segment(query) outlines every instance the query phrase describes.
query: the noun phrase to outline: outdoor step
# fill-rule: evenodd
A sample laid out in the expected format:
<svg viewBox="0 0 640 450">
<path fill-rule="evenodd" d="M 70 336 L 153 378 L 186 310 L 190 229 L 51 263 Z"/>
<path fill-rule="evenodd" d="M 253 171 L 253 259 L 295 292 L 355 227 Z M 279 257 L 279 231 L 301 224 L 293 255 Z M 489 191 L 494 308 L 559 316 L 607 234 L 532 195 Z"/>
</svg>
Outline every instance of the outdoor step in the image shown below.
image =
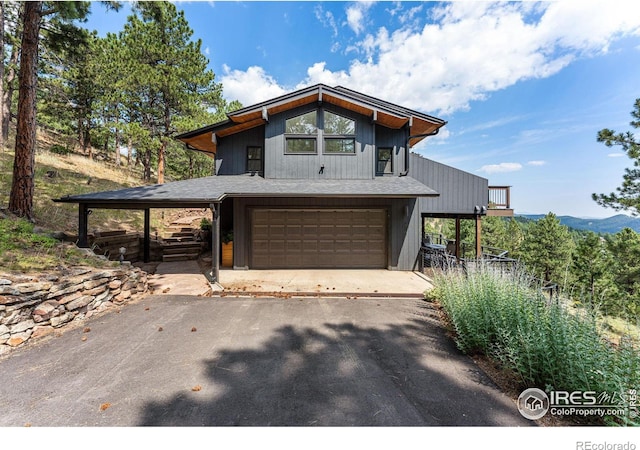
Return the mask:
<svg viewBox="0 0 640 450">
<path fill-rule="evenodd" d="M 182 247 L 176 248 L 163 248 L 162 253 L 163 251 L 163 255 L 182 254 L 190 254 L 199 255 L 201 251 L 201 246 L 196 246 L 198 247 L 190 247 L 186 248 Z"/>
<path fill-rule="evenodd" d="M 177 226 L 171 225 L 167 227 L 166 227 L 164 231 L 170 233 L 193 233 L 194 229 L 190 227 L 186 227 L 178 225 Z"/>
<path fill-rule="evenodd" d="M 165 243 L 186 243 L 199 242 L 193 237 L 195 236 L 190 236 L 186 237 L 167 237 L 161 240 Z"/>
<path fill-rule="evenodd" d="M 181 253 L 183 254 L 163 255 L 163 262 L 184 261 L 197 259 L 198 255 L 187 254 Z"/>
<path fill-rule="evenodd" d="M 194 234 L 193 230 L 188 232 L 181 232 L 163 233 L 163 237 L 166 238 L 184 238 L 188 237 L 193 238 Z"/>
</svg>

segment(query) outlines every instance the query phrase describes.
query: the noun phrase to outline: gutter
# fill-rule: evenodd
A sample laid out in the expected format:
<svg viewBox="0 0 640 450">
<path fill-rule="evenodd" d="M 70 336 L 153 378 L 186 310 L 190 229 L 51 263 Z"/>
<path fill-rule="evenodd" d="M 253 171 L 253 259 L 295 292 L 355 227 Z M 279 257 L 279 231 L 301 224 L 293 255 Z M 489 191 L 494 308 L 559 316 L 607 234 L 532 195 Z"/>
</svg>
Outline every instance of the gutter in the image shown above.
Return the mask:
<svg viewBox="0 0 640 450">
<path fill-rule="evenodd" d="M 413 135 L 409 135 L 406 140 L 405 151 L 405 170 L 399 174 L 400 177 L 407 176 L 409 172 L 410 148 L 409 150 L 410 141 L 411 139 L 428 137 L 437 135 L 439 133 L 440 127 L 432 132 L 428 133 Z"/>
</svg>

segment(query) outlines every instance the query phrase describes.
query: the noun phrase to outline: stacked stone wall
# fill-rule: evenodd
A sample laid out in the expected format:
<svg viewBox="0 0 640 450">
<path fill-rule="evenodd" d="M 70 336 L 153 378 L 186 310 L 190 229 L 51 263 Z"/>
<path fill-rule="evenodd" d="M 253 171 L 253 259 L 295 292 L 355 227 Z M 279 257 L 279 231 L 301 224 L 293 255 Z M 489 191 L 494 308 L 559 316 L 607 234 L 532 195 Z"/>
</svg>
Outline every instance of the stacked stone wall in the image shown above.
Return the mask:
<svg viewBox="0 0 640 450">
<path fill-rule="evenodd" d="M 45 336 L 75 321 L 90 317 L 109 308 L 126 303 L 145 293 L 148 289 L 146 272 L 129 265 L 124 265 L 118 268 L 104 269 L 76 268 L 62 272 L 34 275 L 15 275 L 0 273 L 0 355 L 8 352 L 11 348 L 20 346 L 31 339 Z"/>
</svg>

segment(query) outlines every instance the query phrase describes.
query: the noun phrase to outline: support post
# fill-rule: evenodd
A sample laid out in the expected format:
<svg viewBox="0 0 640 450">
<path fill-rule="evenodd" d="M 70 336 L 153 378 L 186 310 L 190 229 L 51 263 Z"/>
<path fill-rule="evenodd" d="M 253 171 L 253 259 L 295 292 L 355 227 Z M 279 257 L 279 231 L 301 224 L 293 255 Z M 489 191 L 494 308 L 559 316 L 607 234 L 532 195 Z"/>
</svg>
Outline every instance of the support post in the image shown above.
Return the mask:
<svg viewBox="0 0 640 450">
<path fill-rule="evenodd" d="M 79 203 L 78 231 L 78 239 L 77 246 L 81 248 L 88 248 L 88 216 L 90 213 L 90 211 L 85 203 Z"/>
<path fill-rule="evenodd" d="M 482 216 L 478 215 L 476 217 L 475 231 L 476 251 L 476 258 L 479 259 L 482 257 L 481 230 L 482 228 Z"/>
<path fill-rule="evenodd" d="M 143 261 L 146 263 L 150 262 L 150 209 L 145 207 L 144 212 L 144 226 L 143 249 Z"/>
<path fill-rule="evenodd" d="M 460 250 L 461 244 L 461 219 L 456 217 L 455 222 L 455 240 L 456 238 L 455 245 L 455 255 L 458 262 L 461 258 L 461 254 Z"/>
<path fill-rule="evenodd" d="M 220 255 L 220 222 L 219 218 L 220 208 L 220 203 L 212 203 L 210 206 L 212 210 L 212 266 L 210 283 L 219 283 Z"/>
</svg>

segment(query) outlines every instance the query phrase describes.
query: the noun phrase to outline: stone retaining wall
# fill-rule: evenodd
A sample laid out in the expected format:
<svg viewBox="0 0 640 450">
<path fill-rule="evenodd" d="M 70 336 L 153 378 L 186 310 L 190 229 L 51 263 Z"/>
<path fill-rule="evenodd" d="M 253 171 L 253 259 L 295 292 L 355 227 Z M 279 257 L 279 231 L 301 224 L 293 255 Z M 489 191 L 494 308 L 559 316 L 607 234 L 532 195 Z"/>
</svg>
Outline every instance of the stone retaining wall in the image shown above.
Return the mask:
<svg viewBox="0 0 640 450">
<path fill-rule="evenodd" d="M 42 274 L 37 276 L 0 274 L 0 355 L 6 353 L 13 347 L 20 346 L 30 339 L 45 336 L 75 320 L 83 319 L 114 306 L 128 302 L 147 291 L 147 273 L 127 264 L 117 268 L 103 269 L 76 268 L 57 273 Z"/>
</svg>

